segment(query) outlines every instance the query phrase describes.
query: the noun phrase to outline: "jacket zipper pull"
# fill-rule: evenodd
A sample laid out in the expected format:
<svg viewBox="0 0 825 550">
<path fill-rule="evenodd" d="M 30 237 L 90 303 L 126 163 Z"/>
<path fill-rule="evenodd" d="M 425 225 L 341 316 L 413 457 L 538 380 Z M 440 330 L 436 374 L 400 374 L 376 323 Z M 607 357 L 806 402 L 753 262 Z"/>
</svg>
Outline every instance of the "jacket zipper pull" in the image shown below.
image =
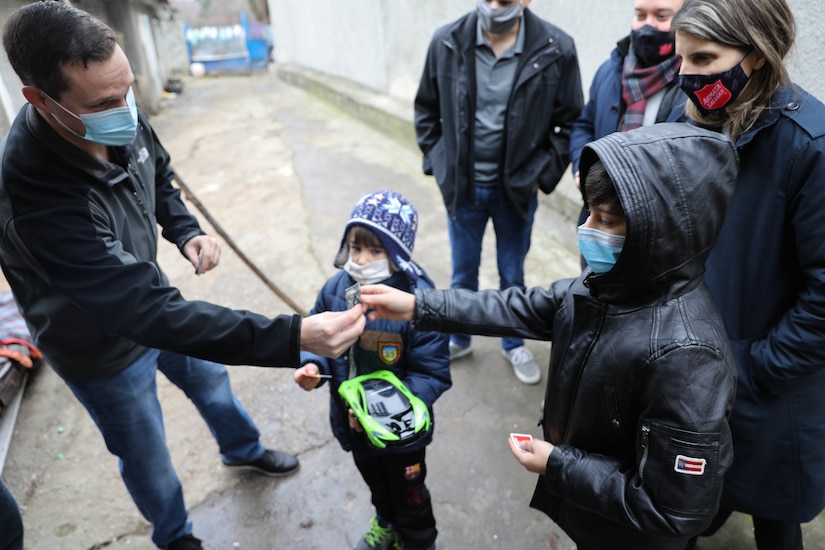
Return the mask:
<svg viewBox="0 0 825 550">
<path fill-rule="evenodd" d="M 641 428 L 642 446 L 643 452 L 642 457 L 640 461 L 639 468 L 639 476 L 642 481 L 644 481 L 644 469 L 647 461 L 649 450 L 649 439 L 650 427 L 648 424 L 644 424 Z"/>
</svg>

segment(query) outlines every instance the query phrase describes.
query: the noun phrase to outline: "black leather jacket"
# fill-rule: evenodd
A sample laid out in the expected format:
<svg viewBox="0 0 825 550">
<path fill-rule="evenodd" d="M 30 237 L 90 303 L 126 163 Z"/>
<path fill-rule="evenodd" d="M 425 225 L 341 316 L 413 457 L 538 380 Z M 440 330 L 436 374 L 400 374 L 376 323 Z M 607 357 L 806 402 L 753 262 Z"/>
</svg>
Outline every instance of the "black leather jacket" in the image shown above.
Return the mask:
<svg viewBox="0 0 825 550">
<path fill-rule="evenodd" d="M 584 175 L 598 154 L 614 182 L 627 217 L 627 236 L 615 268 L 598 276 L 588 268 L 579 278 L 557 281 L 548 289 L 492 291 L 416 291 L 416 329 L 498 336 L 512 336 L 553 341 L 543 417 L 544 438 L 555 445 L 530 505 L 545 512 L 583 548 L 683 549 L 686 539 L 703 531 L 716 513 L 724 474 L 733 460 L 728 419 L 734 400 L 736 378 L 733 357 L 723 325 L 703 278 L 703 265 L 723 221 L 736 176 L 736 151 L 724 136 L 681 124 L 661 124 L 629 132 L 612 134 L 585 147 L 581 160 Z"/>
<path fill-rule="evenodd" d="M 499 182 L 502 195 L 512 207 L 525 216 L 537 186 L 546 194 L 554 190 L 569 163 L 569 139 L 571 128 L 581 112 L 583 105 L 580 73 L 573 39 L 557 27 L 539 18 L 528 9 L 524 13 L 525 43 L 508 103 L 505 121 Z M 415 102 L 415 125 L 418 143 L 424 154 L 423 169 L 425 174 L 434 175 L 442 193 L 447 213 L 453 216 L 458 205 L 474 202 L 473 155 L 473 131 L 476 98 L 475 47 L 477 16 L 474 11 L 436 31 L 431 41 Z"/>
</svg>

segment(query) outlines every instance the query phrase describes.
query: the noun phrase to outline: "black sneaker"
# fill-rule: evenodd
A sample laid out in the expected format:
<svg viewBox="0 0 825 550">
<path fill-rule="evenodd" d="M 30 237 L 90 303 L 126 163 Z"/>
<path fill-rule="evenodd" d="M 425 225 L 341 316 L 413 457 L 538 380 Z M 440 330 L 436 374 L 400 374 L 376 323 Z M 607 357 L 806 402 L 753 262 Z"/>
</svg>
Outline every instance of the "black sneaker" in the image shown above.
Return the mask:
<svg viewBox="0 0 825 550">
<path fill-rule="evenodd" d="M 200 540 L 191 534 L 187 534 L 171 542 L 166 548 L 166 550 L 202 550 L 203 548 Z"/>
<path fill-rule="evenodd" d="M 265 475 L 272 477 L 282 477 L 290 475 L 296 472 L 299 468 L 299 463 L 297 458 L 293 455 L 275 450 L 271 450 L 267 449 L 259 459 L 247 463 L 235 464 L 226 464 L 227 466 L 238 469 L 243 469 L 254 470 Z"/>
</svg>

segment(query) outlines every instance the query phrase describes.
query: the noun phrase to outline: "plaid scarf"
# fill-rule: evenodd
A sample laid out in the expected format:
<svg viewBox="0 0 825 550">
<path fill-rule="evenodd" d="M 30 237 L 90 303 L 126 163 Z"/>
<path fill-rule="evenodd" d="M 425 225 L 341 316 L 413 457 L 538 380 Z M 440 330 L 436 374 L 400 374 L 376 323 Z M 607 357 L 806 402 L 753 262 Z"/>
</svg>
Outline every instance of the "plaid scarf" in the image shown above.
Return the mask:
<svg viewBox="0 0 825 550">
<path fill-rule="evenodd" d="M 620 123 L 619 131 L 627 131 L 642 126 L 647 102 L 647 98 L 664 88 L 677 78 L 681 62 L 681 57 L 674 55 L 659 64 L 648 67 L 640 67 L 632 47 L 624 61 L 622 77 L 622 98 L 627 107 Z"/>
</svg>

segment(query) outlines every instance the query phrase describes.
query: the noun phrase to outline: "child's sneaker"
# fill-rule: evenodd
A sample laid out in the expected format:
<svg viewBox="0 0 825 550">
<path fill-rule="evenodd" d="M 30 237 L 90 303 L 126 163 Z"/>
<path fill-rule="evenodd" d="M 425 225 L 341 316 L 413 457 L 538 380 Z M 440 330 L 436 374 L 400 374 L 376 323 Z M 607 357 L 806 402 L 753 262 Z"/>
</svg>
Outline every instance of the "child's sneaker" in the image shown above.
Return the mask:
<svg viewBox="0 0 825 550">
<path fill-rule="evenodd" d="M 390 526 L 383 527 L 379 523 L 378 517 L 376 516 L 370 520 L 370 529 L 359 542 L 354 550 L 388 550 L 396 547 L 397 539 L 395 530 Z"/>
</svg>

